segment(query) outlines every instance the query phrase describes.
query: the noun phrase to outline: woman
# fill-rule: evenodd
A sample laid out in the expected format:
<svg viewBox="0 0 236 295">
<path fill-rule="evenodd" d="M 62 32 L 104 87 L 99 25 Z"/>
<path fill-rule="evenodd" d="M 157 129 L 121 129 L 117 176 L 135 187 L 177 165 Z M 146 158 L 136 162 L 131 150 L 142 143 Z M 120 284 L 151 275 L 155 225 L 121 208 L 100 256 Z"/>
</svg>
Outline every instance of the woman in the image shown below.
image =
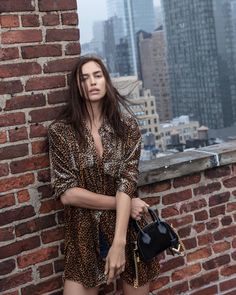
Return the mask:
<svg viewBox="0 0 236 295">
<path fill-rule="evenodd" d="M 72 73 L 70 86 L 71 96 L 61 120 L 56 121 L 49 126 L 49 138 L 52 184 L 56 195 L 65 206 L 65 248 L 64 295 L 93 295 L 98 294 L 99 286 L 105 282 L 108 284 L 119 275 L 122 277 L 124 294 L 144 295 L 148 293 L 150 280 L 158 274 L 159 266 L 156 261 L 146 264 L 140 262 L 138 266 L 139 278 L 138 288 L 134 288 L 136 277 L 133 257 L 134 239 L 134 233 L 129 217 L 140 219 L 147 210 L 148 205 L 136 196 L 141 137 L 136 120 L 129 114 L 121 113 L 121 105 L 127 109 L 124 99 L 113 86 L 108 73 L 101 60 L 96 57 L 85 56 L 80 58 Z"/>
</svg>

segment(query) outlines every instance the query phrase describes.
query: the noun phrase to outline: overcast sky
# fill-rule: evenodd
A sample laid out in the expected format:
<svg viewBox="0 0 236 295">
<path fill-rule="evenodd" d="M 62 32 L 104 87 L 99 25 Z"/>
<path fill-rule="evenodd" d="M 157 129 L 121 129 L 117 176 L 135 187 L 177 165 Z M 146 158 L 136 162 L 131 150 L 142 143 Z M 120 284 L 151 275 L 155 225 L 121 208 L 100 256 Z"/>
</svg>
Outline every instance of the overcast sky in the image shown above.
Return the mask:
<svg viewBox="0 0 236 295">
<path fill-rule="evenodd" d="M 81 44 L 91 41 L 92 35 L 92 25 L 94 21 L 99 20 L 104 20 L 107 18 L 107 14 L 106 5 L 107 0 L 77 0 L 78 11 L 79 17 L 79 21 L 80 35 L 81 33 L 80 40 Z M 154 5 L 159 6 L 160 4 L 160 0 L 154 0 Z"/>
</svg>

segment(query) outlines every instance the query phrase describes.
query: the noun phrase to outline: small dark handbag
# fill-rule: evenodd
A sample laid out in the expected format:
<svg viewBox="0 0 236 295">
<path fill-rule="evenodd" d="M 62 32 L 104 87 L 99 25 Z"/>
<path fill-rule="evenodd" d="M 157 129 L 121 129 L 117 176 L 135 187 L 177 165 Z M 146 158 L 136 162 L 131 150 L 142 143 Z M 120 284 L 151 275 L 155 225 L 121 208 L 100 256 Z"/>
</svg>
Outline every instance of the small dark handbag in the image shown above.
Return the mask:
<svg viewBox="0 0 236 295">
<path fill-rule="evenodd" d="M 134 219 L 134 225 L 137 232 L 137 239 L 136 244 L 140 257 L 141 261 L 149 261 L 162 252 L 169 249 L 172 254 L 183 254 L 185 248 L 176 231 L 167 223 L 159 219 L 156 214 L 154 210 L 148 207 L 148 211 L 152 218 L 152 222 L 141 228 L 138 222 Z"/>
</svg>

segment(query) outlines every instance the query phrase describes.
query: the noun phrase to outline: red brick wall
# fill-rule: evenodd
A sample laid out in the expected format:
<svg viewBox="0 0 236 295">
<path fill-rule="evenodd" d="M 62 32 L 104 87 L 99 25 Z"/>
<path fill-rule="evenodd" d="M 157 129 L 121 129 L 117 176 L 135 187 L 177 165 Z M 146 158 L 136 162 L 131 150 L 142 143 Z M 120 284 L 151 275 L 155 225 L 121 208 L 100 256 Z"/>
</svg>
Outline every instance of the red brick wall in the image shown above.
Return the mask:
<svg viewBox="0 0 236 295">
<path fill-rule="evenodd" d="M 62 254 L 63 232 L 61 205 L 51 199 L 51 192 L 49 184 L 49 178 L 48 157 L 43 148 L 49 122 L 58 114 L 68 94 L 68 73 L 80 52 L 78 22 L 76 0 L 8 0 L 0 2 L 1 19 L 0 80 L 0 221 L 0 294 L 6 294 L 10 295 L 47 294 L 61 289 Z"/>
</svg>

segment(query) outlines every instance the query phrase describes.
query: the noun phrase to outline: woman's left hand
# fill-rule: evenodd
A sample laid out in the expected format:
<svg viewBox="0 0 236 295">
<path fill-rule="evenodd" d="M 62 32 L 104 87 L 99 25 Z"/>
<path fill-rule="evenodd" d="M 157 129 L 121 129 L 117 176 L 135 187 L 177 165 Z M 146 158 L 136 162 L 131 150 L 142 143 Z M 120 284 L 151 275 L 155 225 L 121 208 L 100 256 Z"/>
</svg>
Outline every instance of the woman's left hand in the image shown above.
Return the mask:
<svg viewBox="0 0 236 295">
<path fill-rule="evenodd" d="M 107 275 L 107 284 L 110 284 L 112 281 L 113 280 L 125 270 L 125 245 L 120 245 L 112 244 L 111 248 L 109 250 L 108 254 L 106 258 L 105 271 L 105 275 Z"/>
<path fill-rule="evenodd" d="M 140 220 L 144 214 L 145 214 L 149 211 L 148 210 L 149 205 L 145 202 L 139 198 L 133 198 L 131 201 L 131 216 L 133 219 Z"/>
</svg>

